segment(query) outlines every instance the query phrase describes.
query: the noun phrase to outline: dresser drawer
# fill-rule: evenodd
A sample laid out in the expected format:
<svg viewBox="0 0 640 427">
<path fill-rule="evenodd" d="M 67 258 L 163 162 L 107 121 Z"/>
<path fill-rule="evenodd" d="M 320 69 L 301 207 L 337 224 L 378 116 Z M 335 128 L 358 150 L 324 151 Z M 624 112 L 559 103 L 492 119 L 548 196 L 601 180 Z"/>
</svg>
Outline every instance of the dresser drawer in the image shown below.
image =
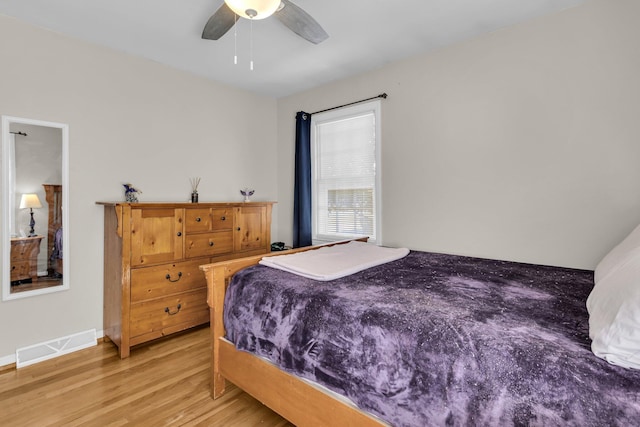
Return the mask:
<svg viewBox="0 0 640 427">
<path fill-rule="evenodd" d="M 211 230 L 214 231 L 231 230 L 233 226 L 233 209 L 230 208 L 226 209 L 212 209 L 211 218 L 212 219 L 211 226 Z"/>
<path fill-rule="evenodd" d="M 18 261 L 16 262 L 11 262 L 10 280 L 13 281 L 25 279 L 31 277 L 30 274 L 31 263 L 28 261 Z M 205 281 L 205 287 L 206 285 L 206 279 Z"/>
<path fill-rule="evenodd" d="M 185 209 L 185 228 L 187 233 L 202 232 L 216 231 L 231 230 L 233 226 L 233 209 L 229 208 L 209 209 L 194 209 Z"/>
<path fill-rule="evenodd" d="M 188 292 L 173 296 L 131 304 L 130 317 L 130 333 L 131 337 L 130 344 L 133 345 L 186 329 L 209 321 L 209 308 L 206 301 L 207 293 L 206 287 L 205 289 Z"/>
<path fill-rule="evenodd" d="M 40 242 L 42 238 L 41 237 L 36 239 L 28 239 L 20 240 L 16 239 L 11 241 L 11 255 L 10 257 L 11 261 L 18 261 L 25 260 L 37 257 L 39 253 Z"/>
<path fill-rule="evenodd" d="M 193 234 L 187 235 L 185 243 L 185 253 L 187 258 L 210 256 L 230 253 L 233 249 L 233 235 L 232 231 L 223 231 L 221 232 L 217 232 L 198 234 Z"/>
<path fill-rule="evenodd" d="M 187 233 L 192 232 L 206 232 L 211 230 L 211 220 L 210 209 L 206 208 L 207 209 L 185 209 L 185 228 Z"/>
<path fill-rule="evenodd" d="M 13 245 L 11 248 L 11 255 L 10 257 L 11 261 L 18 261 L 24 259 L 28 259 L 30 256 L 31 251 L 31 247 L 24 245 Z"/>
<path fill-rule="evenodd" d="M 132 303 L 166 296 L 197 289 L 206 288 L 206 282 L 204 274 L 198 267 L 209 260 L 203 260 L 166 264 L 156 266 L 131 269 L 131 301 Z"/>
</svg>

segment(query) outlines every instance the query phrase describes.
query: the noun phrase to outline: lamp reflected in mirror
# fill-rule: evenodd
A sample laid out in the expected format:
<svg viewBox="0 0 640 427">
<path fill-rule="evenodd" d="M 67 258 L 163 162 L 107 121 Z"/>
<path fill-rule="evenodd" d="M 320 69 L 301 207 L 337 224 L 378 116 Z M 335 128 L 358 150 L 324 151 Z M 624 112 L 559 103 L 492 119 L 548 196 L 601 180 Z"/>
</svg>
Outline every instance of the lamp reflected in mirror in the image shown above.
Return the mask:
<svg viewBox="0 0 640 427">
<path fill-rule="evenodd" d="M 29 221 L 30 231 L 27 237 L 32 237 L 36 236 L 35 231 L 35 223 L 33 210 L 34 208 L 38 209 L 43 207 L 39 199 L 37 194 L 22 194 L 21 200 L 19 208 L 22 209 L 30 208 L 30 223 Z"/>
</svg>

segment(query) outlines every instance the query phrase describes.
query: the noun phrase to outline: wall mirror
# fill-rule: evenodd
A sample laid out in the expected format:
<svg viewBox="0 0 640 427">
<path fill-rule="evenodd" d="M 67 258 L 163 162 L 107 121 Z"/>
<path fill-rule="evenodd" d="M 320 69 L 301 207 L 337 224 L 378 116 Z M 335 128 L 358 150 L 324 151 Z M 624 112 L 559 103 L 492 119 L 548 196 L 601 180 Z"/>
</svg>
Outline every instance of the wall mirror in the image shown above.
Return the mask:
<svg viewBox="0 0 640 427">
<path fill-rule="evenodd" d="M 68 228 L 68 125 L 64 124 L 2 115 L 2 296 L 4 301 L 66 290 L 69 288 Z"/>
</svg>

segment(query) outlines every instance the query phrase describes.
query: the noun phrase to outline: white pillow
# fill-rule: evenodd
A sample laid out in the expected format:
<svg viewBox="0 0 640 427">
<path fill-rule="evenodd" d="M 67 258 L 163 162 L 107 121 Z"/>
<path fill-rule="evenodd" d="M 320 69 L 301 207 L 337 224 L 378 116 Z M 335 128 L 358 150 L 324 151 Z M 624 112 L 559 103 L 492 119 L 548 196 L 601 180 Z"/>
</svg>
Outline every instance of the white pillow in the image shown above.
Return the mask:
<svg viewBox="0 0 640 427">
<path fill-rule="evenodd" d="M 640 256 L 629 257 L 620 265 L 596 283 L 587 301 L 587 307 L 589 314 L 589 334 L 592 341 L 592 350 L 595 355 L 606 360 L 610 363 L 628 368 L 640 369 Z"/>
<path fill-rule="evenodd" d="M 589 314 L 589 334 L 592 341 L 592 350 L 596 356 L 600 357 L 613 364 L 629 368 L 640 369 L 640 226 L 638 226 L 620 243 L 615 247 L 600 261 L 594 273 L 594 279 L 595 285 L 587 300 L 587 307 Z"/>
<path fill-rule="evenodd" d="M 596 284 L 605 277 L 623 265 L 628 261 L 640 256 L 640 224 L 620 243 L 609 252 L 600 262 L 597 266 L 594 273 L 594 280 Z"/>
</svg>

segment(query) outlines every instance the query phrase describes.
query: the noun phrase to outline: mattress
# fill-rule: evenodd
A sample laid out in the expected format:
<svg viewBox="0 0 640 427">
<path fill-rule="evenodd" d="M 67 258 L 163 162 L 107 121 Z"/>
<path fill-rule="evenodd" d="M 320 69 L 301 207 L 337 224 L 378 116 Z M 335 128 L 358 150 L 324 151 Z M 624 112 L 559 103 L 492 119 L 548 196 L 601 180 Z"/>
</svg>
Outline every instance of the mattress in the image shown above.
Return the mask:
<svg viewBox="0 0 640 427">
<path fill-rule="evenodd" d="M 226 293 L 224 318 L 227 337 L 237 348 L 266 358 L 287 372 L 316 382 L 353 401 L 360 409 L 372 413 L 394 426 L 465 425 L 571 425 L 579 426 L 634 425 L 640 417 L 640 372 L 613 366 L 594 356 L 590 349 L 585 301 L 593 285 L 593 271 L 588 271 L 413 251 L 404 258 L 332 281 L 320 282 L 260 265 L 236 273 Z"/>
</svg>

